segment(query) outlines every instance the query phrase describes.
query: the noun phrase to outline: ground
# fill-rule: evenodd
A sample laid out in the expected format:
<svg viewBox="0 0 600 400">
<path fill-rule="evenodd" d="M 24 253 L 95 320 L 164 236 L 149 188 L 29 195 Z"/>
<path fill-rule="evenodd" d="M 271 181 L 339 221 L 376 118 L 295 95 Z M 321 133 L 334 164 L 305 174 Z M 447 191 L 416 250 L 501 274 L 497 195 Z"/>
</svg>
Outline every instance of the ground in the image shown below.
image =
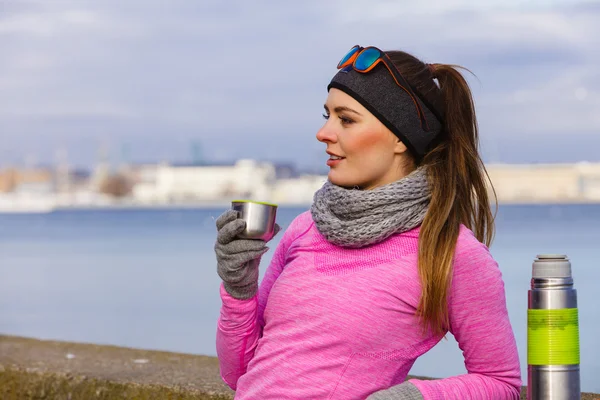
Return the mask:
<svg viewBox="0 0 600 400">
<path fill-rule="evenodd" d="M 4 400 L 25 400 L 130 399 L 141 400 L 160 399 L 183 400 L 227 400 L 233 398 L 233 392 L 221 380 L 218 370 L 218 360 L 213 357 L 176 353 L 143 350 L 111 346 L 40 340 L 0 335 L 0 398 Z M 582 393 L 582 400 L 600 399 L 600 395 Z"/>
</svg>

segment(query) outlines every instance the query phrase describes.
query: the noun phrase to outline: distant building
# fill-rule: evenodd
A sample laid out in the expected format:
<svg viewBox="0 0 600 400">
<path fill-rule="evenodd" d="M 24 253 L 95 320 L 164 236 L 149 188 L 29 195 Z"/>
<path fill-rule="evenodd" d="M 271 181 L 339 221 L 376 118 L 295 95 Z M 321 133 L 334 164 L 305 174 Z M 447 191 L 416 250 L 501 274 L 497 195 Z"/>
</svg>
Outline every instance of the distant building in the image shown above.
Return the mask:
<svg viewBox="0 0 600 400">
<path fill-rule="evenodd" d="M 315 175 L 305 175 L 297 178 L 283 179 L 277 180 L 272 189 L 271 200 L 272 202 L 280 204 L 299 205 L 309 205 L 313 202 L 314 193 L 321 188 L 327 179 L 327 176 Z"/>
<path fill-rule="evenodd" d="M 277 180 L 294 178 L 298 176 L 297 170 L 293 164 L 276 164 L 274 165 L 276 177 Z"/>
<path fill-rule="evenodd" d="M 327 179 L 326 173 L 302 173 L 289 164 L 276 164 L 251 160 L 241 160 L 227 164 L 157 164 L 135 165 L 119 171 L 120 176 L 131 190 L 127 190 L 122 197 L 116 199 L 101 193 L 102 182 L 114 175 L 107 163 L 100 163 L 90 174 L 86 171 L 48 167 L 19 169 L 15 168 L 0 170 L 0 209 L 37 210 L 46 210 L 52 207 L 123 205 L 140 206 L 196 205 L 221 204 L 236 199 L 248 199 L 272 202 L 282 205 L 310 205 L 316 192 Z M 600 163 L 581 162 L 573 164 L 490 164 L 485 166 L 496 190 L 499 203 L 563 203 L 600 202 Z"/>
<path fill-rule="evenodd" d="M 21 169 L 11 168 L 9 169 L 0 170 L 0 192 L 11 192 L 21 190 L 26 190 L 29 188 L 34 191 L 38 192 L 41 190 L 52 190 L 53 175 L 51 171 L 44 169 Z"/>
<path fill-rule="evenodd" d="M 576 164 L 579 174 L 579 184 L 582 195 L 586 200 L 591 201 L 600 202 L 600 163 L 593 163 L 584 162 Z"/>
<path fill-rule="evenodd" d="M 261 200 L 270 200 L 270 187 L 275 183 L 275 170 L 272 164 L 257 162 L 253 160 L 240 160 L 232 165 L 174 165 L 164 164 L 156 166 L 144 166 L 135 168 L 134 173 L 138 180 L 133 189 L 133 195 L 135 199 L 143 203 L 180 203 L 204 201 L 210 202 L 238 198 Z"/>
<path fill-rule="evenodd" d="M 600 201 L 600 164 L 584 163 L 576 164 L 493 164 L 487 165 L 487 170 L 496 191 L 499 203 L 554 203 Z"/>
</svg>

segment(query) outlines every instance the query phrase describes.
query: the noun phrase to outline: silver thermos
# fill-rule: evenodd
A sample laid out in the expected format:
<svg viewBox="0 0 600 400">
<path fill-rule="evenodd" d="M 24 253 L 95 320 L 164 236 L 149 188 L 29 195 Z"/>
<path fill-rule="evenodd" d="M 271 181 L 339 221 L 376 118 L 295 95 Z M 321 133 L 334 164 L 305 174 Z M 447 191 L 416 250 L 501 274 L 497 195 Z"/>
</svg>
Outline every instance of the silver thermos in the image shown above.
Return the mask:
<svg viewBox="0 0 600 400">
<path fill-rule="evenodd" d="M 579 331 L 577 301 L 577 294 L 574 288 L 570 262 L 566 255 L 538 255 L 533 263 L 532 272 L 531 289 L 528 293 L 527 357 L 528 361 L 528 376 L 527 399 L 532 400 L 577 400 L 581 399 L 580 386 L 580 370 Z"/>
</svg>

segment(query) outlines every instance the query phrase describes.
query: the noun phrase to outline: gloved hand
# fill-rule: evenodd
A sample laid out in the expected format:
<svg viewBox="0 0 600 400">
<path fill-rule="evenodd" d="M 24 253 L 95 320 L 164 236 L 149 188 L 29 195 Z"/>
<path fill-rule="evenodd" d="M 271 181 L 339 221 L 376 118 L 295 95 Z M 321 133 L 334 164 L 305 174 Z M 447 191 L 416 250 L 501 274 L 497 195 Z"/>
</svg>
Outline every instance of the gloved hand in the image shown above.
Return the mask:
<svg viewBox="0 0 600 400">
<path fill-rule="evenodd" d="M 365 399 L 367 400 L 423 400 L 423 396 L 416 386 L 409 382 L 403 382 L 403 383 L 384 390 L 378 391 L 372 394 Z"/>
<path fill-rule="evenodd" d="M 217 260 L 217 271 L 223 282 L 225 290 L 233 297 L 239 299 L 248 299 L 253 297 L 258 289 L 258 280 L 259 272 L 258 268 L 262 255 L 268 251 L 265 241 L 256 239 L 240 239 L 235 237 L 245 229 L 246 222 L 238 217 L 238 213 L 233 210 L 226 210 L 216 221 L 217 231 L 217 239 L 214 247 Z M 273 238 L 280 230 L 279 225 L 275 224 L 275 232 Z"/>
</svg>

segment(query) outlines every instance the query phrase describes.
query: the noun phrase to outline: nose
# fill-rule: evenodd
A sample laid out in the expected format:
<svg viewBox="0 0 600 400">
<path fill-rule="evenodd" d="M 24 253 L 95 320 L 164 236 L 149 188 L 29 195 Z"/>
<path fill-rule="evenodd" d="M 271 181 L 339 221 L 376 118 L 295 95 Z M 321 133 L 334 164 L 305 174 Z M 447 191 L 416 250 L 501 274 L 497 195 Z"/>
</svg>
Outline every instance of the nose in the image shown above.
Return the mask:
<svg viewBox="0 0 600 400">
<path fill-rule="evenodd" d="M 333 128 L 329 126 L 329 121 L 327 121 L 319 130 L 316 135 L 317 140 L 324 143 L 336 143 L 337 141 L 337 134 Z"/>
</svg>

